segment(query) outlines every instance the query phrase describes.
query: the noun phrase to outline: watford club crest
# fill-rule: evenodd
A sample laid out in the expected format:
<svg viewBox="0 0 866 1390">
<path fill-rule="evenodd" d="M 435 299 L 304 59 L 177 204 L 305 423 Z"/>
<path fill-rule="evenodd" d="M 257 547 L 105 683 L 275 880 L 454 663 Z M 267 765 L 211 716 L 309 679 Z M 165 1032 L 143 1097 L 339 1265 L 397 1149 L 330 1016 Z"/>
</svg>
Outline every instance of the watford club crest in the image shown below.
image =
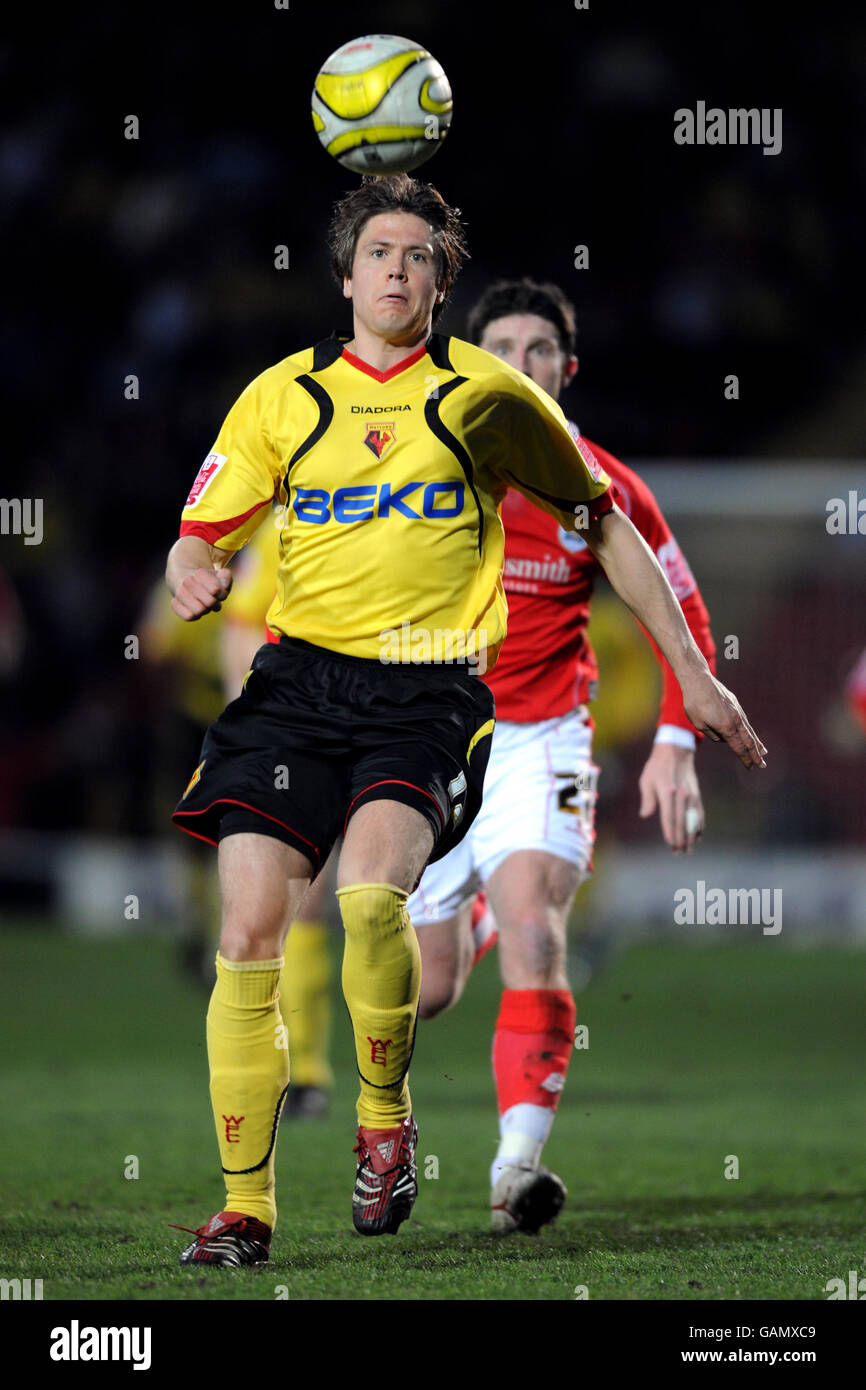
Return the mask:
<svg viewBox="0 0 866 1390">
<path fill-rule="evenodd" d="M 395 422 L 366 425 L 364 443 L 380 460 L 395 441 Z"/>
</svg>

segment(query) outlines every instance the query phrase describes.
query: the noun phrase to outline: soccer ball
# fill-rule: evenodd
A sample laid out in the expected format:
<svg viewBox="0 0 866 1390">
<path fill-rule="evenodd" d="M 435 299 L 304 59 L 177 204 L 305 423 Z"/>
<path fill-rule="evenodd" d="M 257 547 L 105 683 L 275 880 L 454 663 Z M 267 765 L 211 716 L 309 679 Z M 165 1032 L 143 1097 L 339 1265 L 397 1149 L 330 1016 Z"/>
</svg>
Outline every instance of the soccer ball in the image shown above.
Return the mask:
<svg viewBox="0 0 866 1390">
<path fill-rule="evenodd" d="M 344 166 L 358 173 L 383 175 L 411 171 L 434 155 L 449 130 L 452 110 L 451 86 L 439 62 L 421 45 L 394 35 L 371 35 L 348 42 L 330 56 L 317 74 L 312 95 L 313 124 L 325 149 Z"/>
</svg>

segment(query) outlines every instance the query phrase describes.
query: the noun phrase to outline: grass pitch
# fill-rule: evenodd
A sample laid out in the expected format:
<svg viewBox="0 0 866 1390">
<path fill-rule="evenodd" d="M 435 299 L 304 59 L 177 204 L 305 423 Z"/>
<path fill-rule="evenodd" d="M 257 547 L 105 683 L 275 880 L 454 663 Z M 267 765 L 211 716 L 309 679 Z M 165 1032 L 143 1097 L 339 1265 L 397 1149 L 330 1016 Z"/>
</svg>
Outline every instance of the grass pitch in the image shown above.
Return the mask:
<svg viewBox="0 0 866 1390">
<path fill-rule="evenodd" d="M 336 1095 L 329 1119 L 283 1127 L 276 1157 L 280 1219 L 269 1266 L 257 1270 L 192 1273 L 176 1265 L 185 1237 L 167 1224 L 200 1225 L 224 1200 L 207 1091 L 203 993 L 177 973 L 174 946 L 163 938 L 93 942 L 34 926 L 0 932 L 0 969 L 6 982 L 4 1016 L 2 1277 L 44 1279 L 44 1299 L 204 1300 L 345 1299 L 571 1300 L 582 1287 L 592 1300 L 826 1299 L 826 1281 L 866 1267 L 862 1133 L 866 1103 L 862 955 L 838 950 L 790 951 L 775 940 L 691 948 L 667 944 L 633 947 L 578 998 L 578 1019 L 589 1027 L 589 1048 L 574 1053 L 569 1080 L 544 1160 L 569 1186 L 569 1201 L 556 1226 L 536 1237 L 492 1238 L 487 1227 L 488 1173 L 498 1134 L 488 1054 L 499 994 L 496 952 L 478 967 L 457 1010 L 420 1028 L 411 1085 L 420 1128 L 418 1204 L 396 1238 L 363 1239 L 351 1225 L 355 1079 L 345 1008 L 335 995 Z M 138 1159 L 138 1179 L 123 1174 Z"/>
</svg>

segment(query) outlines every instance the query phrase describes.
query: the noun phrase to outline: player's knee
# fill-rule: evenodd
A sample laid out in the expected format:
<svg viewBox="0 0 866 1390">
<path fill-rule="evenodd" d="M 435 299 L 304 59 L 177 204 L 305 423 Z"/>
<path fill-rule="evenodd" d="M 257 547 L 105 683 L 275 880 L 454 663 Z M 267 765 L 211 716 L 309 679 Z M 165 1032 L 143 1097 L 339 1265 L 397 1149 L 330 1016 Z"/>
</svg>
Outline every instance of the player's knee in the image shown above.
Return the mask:
<svg viewBox="0 0 866 1390">
<path fill-rule="evenodd" d="M 220 938 L 219 950 L 224 959 L 238 961 L 275 958 L 281 954 L 285 930 L 284 914 L 279 913 L 263 917 L 238 916 L 228 915 L 224 918 Z"/>
<path fill-rule="evenodd" d="M 236 881 L 223 882 L 222 915 L 220 938 L 220 952 L 225 959 L 237 961 L 273 958 L 280 956 L 294 901 L 287 888 L 261 876 L 252 875 L 246 886 Z"/>
<path fill-rule="evenodd" d="M 581 871 L 575 866 L 560 860 L 547 876 L 544 888 L 544 897 L 549 907 L 564 921 L 581 881 Z"/>
<path fill-rule="evenodd" d="M 434 974 L 431 979 L 430 972 L 422 970 L 422 980 L 419 1004 L 419 1019 L 431 1019 L 444 1012 L 454 1004 L 459 997 L 461 990 L 456 974 Z"/>
<path fill-rule="evenodd" d="M 341 917 L 345 930 L 359 937 L 374 938 L 384 930 L 404 929 L 410 925 L 405 909 L 406 893 L 394 884 L 378 882 L 365 883 L 361 882 L 337 888 L 337 898 Z"/>
<path fill-rule="evenodd" d="M 451 1008 L 461 997 L 472 963 L 471 939 L 465 939 L 459 934 L 445 942 L 439 941 L 432 947 L 428 933 L 422 930 L 417 933 L 421 950 L 422 973 L 419 1016 L 428 1020 Z"/>
</svg>

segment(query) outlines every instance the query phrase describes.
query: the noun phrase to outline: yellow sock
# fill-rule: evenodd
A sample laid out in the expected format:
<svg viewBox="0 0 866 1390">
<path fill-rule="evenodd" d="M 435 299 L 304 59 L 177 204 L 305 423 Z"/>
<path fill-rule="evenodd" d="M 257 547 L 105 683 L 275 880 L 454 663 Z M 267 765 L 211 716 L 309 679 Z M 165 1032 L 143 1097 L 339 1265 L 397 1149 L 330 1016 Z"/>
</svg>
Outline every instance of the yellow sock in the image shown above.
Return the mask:
<svg viewBox="0 0 866 1390">
<path fill-rule="evenodd" d="M 294 921 L 290 928 L 284 950 L 284 967 L 280 982 L 280 1009 L 289 1033 L 293 1085 L 329 1088 L 333 1085 L 333 1076 L 329 1061 L 329 1051 L 331 1011 L 328 991 L 331 973 L 329 927 L 325 921 Z"/>
<path fill-rule="evenodd" d="M 258 1218 L 273 1229 L 276 1220 L 274 1160 L 278 1121 L 289 1077 L 289 1063 L 286 1036 L 278 1006 L 278 984 L 282 959 L 233 963 L 216 954 L 217 979 L 207 1016 L 207 1039 L 211 1078 L 210 1089 L 222 1165 L 227 1185 L 225 1210 L 236 1211 Z"/>
<path fill-rule="evenodd" d="M 389 1128 L 399 1125 L 412 1112 L 407 1075 L 413 1046 L 420 988 L 421 962 L 417 938 L 405 908 L 408 894 L 394 885 L 374 882 L 336 890 L 345 931 L 345 947 L 342 976 L 344 994 L 353 1025 L 361 1087 L 357 1110 L 359 1123 L 366 1128 Z"/>
</svg>

